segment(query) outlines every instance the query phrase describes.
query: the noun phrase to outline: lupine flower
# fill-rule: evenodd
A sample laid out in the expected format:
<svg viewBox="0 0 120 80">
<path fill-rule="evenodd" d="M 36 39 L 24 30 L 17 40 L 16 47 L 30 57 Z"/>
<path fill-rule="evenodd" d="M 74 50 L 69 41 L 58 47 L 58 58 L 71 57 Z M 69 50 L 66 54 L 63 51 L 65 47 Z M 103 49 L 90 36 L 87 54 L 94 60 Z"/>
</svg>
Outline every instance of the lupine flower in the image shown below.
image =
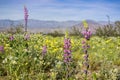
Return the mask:
<svg viewBox="0 0 120 80">
<path fill-rule="evenodd" d="M 90 46 L 86 44 L 83 44 L 82 48 L 85 50 L 89 48 L 90 48 Z"/>
<path fill-rule="evenodd" d="M 67 63 L 71 61 L 71 49 L 70 51 L 71 46 L 71 42 L 69 38 L 65 38 L 64 41 L 64 62 Z"/>
<path fill-rule="evenodd" d="M 30 35 L 28 34 L 27 33 L 24 37 L 25 40 L 29 40 L 30 39 Z"/>
<path fill-rule="evenodd" d="M 71 61 L 71 54 L 66 54 L 68 53 L 64 54 L 64 62 L 67 63 Z"/>
<path fill-rule="evenodd" d="M 24 7 L 24 13 L 25 25 L 25 30 L 27 33 L 27 22 L 28 18 L 29 14 L 28 16 L 28 11 L 25 5 Z"/>
<path fill-rule="evenodd" d="M 89 40 L 92 34 L 90 30 L 86 29 L 82 34 L 83 34 L 85 39 Z"/>
<path fill-rule="evenodd" d="M 84 56 L 85 61 L 86 60 L 88 60 L 88 56 L 90 55 L 86 54 Z"/>
<path fill-rule="evenodd" d="M 26 22 L 27 22 L 28 16 L 28 11 L 25 5 L 24 7 L 24 17 Z"/>
<path fill-rule="evenodd" d="M 88 71 L 89 65 L 89 59 L 88 48 L 90 48 L 89 44 L 87 43 L 88 39 L 89 41 L 92 34 L 90 30 L 89 29 L 88 25 L 86 21 L 83 22 L 85 30 L 83 33 L 82 33 L 85 39 L 85 40 L 82 41 L 83 46 L 82 46 L 84 53 L 84 60 L 83 65 L 85 69 L 84 68 L 84 72 L 86 76 L 85 78 L 87 78 Z"/>
<path fill-rule="evenodd" d="M 4 52 L 4 46 L 0 46 L 0 52 Z"/>
<path fill-rule="evenodd" d="M 45 46 L 47 45 L 43 46 L 42 50 L 42 54 L 43 56 L 46 55 L 47 51 L 47 46 Z"/>
<path fill-rule="evenodd" d="M 10 41 L 13 41 L 14 39 L 13 35 L 9 37 Z"/>
</svg>

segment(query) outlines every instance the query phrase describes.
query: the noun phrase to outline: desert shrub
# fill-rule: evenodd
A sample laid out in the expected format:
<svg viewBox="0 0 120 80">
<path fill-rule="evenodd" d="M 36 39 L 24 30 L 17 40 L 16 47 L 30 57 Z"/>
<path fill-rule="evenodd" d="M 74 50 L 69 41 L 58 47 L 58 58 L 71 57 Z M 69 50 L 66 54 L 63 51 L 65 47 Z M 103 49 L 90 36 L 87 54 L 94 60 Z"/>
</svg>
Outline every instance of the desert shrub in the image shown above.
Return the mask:
<svg viewBox="0 0 120 80">
<path fill-rule="evenodd" d="M 71 29 L 70 34 L 72 36 L 82 36 L 81 31 L 82 33 L 82 28 L 77 27 L 73 26 Z"/>
<path fill-rule="evenodd" d="M 99 27 L 96 29 L 96 33 L 94 33 L 98 36 L 103 36 L 108 37 L 113 36 L 117 36 L 116 27 L 115 27 L 112 25 L 106 25 L 103 27 Z"/>
<path fill-rule="evenodd" d="M 116 21 L 115 24 L 115 26 L 117 30 L 117 35 L 120 36 L 120 21 Z"/>
<path fill-rule="evenodd" d="M 96 30 L 95 35 L 100 36 L 110 37 L 111 36 L 120 36 L 120 21 L 116 21 L 113 26 L 111 23 L 110 25 L 106 25 L 102 27 L 98 27 Z"/>
<path fill-rule="evenodd" d="M 20 24 L 16 26 L 11 26 L 11 27 L 7 29 L 7 33 L 15 34 L 16 33 L 23 33 L 24 32 L 23 29 L 24 28 L 22 24 Z"/>
<path fill-rule="evenodd" d="M 60 31 L 55 30 L 56 31 L 48 33 L 46 34 L 54 37 L 58 37 L 63 36 L 65 35 Z"/>
</svg>

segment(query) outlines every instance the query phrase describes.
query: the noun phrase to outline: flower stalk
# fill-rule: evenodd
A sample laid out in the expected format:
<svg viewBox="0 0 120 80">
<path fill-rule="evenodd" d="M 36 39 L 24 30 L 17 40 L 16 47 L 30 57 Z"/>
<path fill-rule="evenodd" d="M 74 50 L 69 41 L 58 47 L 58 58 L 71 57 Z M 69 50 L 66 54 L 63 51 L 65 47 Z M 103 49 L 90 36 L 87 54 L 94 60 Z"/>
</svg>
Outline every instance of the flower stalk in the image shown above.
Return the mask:
<svg viewBox="0 0 120 80">
<path fill-rule="evenodd" d="M 28 11 L 25 5 L 24 7 L 24 13 L 25 25 L 25 32 L 27 32 L 27 26 L 28 18 L 29 14 L 28 16 Z"/>
<path fill-rule="evenodd" d="M 82 33 L 84 37 L 84 40 L 82 42 L 83 46 L 82 46 L 84 53 L 84 59 L 83 66 L 84 68 L 85 80 L 87 80 L 88 73 L 89 65 L 89 58 L 88 49 L 90 48 L 90 44 L 89 46 L 88 41 L 89 41 L 92 34 L 90 30 L 89 29 L 88 25 L 86 21 L 83 22 L 85 30 L 83 33 Z"/>
<path fill-rule="evenodd" d="M 67 80 L 70 76 L 70 64 L 72 60 L 71 56 L 72 58 L 71 53 L 71 41 L 69 37 L 68 39 L 68 32 L 66 32 L 64 42 L 64 53 L 63 57 L 65 65 L 66 65 L 65 68 L 65 77 Z"/>
</svg>

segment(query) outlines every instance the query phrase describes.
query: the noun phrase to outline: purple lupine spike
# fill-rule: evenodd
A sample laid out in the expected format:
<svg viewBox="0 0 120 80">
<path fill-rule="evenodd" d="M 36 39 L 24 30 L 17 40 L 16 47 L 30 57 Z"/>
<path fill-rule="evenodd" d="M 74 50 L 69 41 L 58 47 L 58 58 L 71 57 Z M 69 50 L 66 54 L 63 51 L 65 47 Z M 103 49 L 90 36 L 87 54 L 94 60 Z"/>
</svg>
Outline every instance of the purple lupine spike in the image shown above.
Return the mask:
<svg viewBox="0 0 120 80">
<path fill-rule="evenodd" d="M 87 29 L 82 33 L 85 39 L 89 40 L 92 34 L 90 30 Z"/>
<path fill-rule="evenodd" d="M 71 61 L 71 49 L 70 51 L 71 46 L 71 42 L 69 38 L 65 38 L 64 41 L 64 62 L 67 63 Z"/>
<path fill-rule="evenodd" d="M 85 77 L 86 79 L 85 80 L 87 79 L 88 72 L 89 64 L 89 57 L 88 50 L 90 47 L 88 43 L 86 42 L 89 41 L 92 34 L 92 33 L 89 28 L 90 27 L 88 27 L 84 29 L 86 30 L 82 32 L 84 33 L 82 33 L 84 37 L 85 40 L 82 41 L 83 46 L 82 46 L 84 53 L 84 60 L 83 65 L 85 69 L 84 68 L 84 72 L 86 76 Z"/>
<path fill-rule="evenodd" d="M 4 52 L 4 46 L 0 46 L 0 52 Z"/>
<path fill-rule="evenodd" d="M 26 34 L 24 37 L 25 40 L 29 40 L 30 38 L 30 34 Z"/>
<path fill-rule="evenodd" d="M 84 58 L 88 58 L 88 56 L 90 55 L 86 54 L 85 53 Z"/>
<path fill-rule="evenodd" d="M 66 53 L 70 54 L 72 52 L 69 50 L 64 50 L 64 53 Z"/>
<path fill-rule="evenodd" d="M 10 41 L 13 41 L 14 40 L 14 36 L 13 35 L 9 37 Z"/>
<path fill-rule="evenodd" d="M 85 60 L 88 60 L 89 55 L 87 54 L 85 54 L 84 57 Z"/>
<path fill-rule="evenodd" d="M 87 49 L 90 48 L 90 46 L 86 44 L 85 44 L 81 47 L 85 50 Z"/>
<path fill-rule="evenodd" d="M 28 16 L 28 11 L 25 5 L 24 7 L 24 13 L 25 25 L 25 30 L 27 33 L 27 24 L 28 18 L 29 14 Z"/>
<path fill-rule="evenodd" d="M 27 21 L 29 14 L 28 16 L 28 11 L 25 5 L 24 8 L 24 17 L 26 21 Z"/>
<path fill-rule="evenodd" d="M 48 46 L 44 45 L 42 50 L 42 54 L 43 56 L 46 55 L 47 51 L 47 47 Z"/>
</svg>

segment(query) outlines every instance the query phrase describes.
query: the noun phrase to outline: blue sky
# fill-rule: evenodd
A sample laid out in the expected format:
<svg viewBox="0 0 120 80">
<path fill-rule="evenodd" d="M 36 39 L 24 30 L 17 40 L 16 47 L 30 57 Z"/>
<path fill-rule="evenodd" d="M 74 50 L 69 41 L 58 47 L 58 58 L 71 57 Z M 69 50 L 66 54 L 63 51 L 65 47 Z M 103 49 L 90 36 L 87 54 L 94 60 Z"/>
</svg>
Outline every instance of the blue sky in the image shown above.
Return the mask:
<svg viewBox="0 0 120 80">
<path fill-rule="evenodd" d="M 120 20 L 120 1 L 118 0 L 0 0 L 0 19 L 10 19 L 15 20 L 24 19 L 24 12 L 23 8 L 25 4 L 26 5 L 28 9 L 29 13 L 29 19 L 47 20 L 55 20 L 59 21 L 74 20 L 81 20 L 90 19 L 98 21 L 107 21 L 107 19 L 106 15 L 109 15 L 112 22 L 113 21 Z"/>
</svg>

